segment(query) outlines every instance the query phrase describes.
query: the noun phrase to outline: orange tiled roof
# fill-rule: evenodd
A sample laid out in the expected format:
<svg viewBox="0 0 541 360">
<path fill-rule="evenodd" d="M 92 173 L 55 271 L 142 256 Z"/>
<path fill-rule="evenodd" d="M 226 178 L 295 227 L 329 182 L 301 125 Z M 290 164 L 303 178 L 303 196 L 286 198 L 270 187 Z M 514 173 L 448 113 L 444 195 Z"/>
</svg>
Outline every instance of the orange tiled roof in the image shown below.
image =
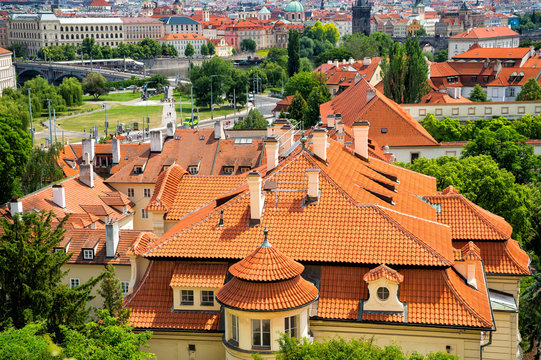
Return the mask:
<svg viewBox="0 0 541 360">
<path fill-rule="evenodd" d="M 183 176 L 187 173 L 182 167 L 174 163 L 160 174 L 156 183 L 154 192 L 151 199 L 146 207 L 147 210 L 152 211 L 168 211 L 173 205 L 178 185 Z"/>
<path fill-rule="evenodd" d="M 175 287 L 193 287 L 216 288 L 220 288 L 224 283 L 227 271 L 227 263 L 208 263 L 194 262 L 190 263 L 186 262 L 182 262 L 177 264 L 173 271 L 170 283 L 170 286 Z"/>
<path fill-rule="evenodd" d="M 65 232 L 63 241 L 60 243 L 60 247 L 67 248 L 67 253 L 73 253 L 72 257 L 67 262 L 71 264 L 104 264 L 129 265 L 130 263 L 127 253 L 128 248 L 141 237 L 146 236 L 153 238 L 157 238 L 154 234 L 146 231 L 132 230 L 120 230 L 119 241 L 115 258 L 110 258 L 106 257 L 106 238 L 104 229 L 72 229 L 68 228 Z M 83 248 L 95 248 L 94 260 L 85 260 L 83 256 Z"/>
<path fill-rule="evenodd" d="M 442 194 L 425 196 L 426 200 L 432 203 L 440 206 L 440 211 L 436 213 L 439 222 L 449 225 L 451 229 L 453 239 L 460 240 L 505 240 L 510 238 L 512 233 L 512 227 L 502 218 L 480 207 L 464 197 L 455 190 L 451 188 L 447 188 Z"/>
<path fill-rule="evenodd" d="M 525 275 L 530 275 L 529 265 L 530 261 L 528 254 L 525 251 L 521 249 L 519 243 L 514 240 L 510 239 L 505 241 L 474 241 L 475 245 L 479 248 L 481 257 L 487 274 Z M 453 241 L 453 246 L 460 248 L 466 245 L 467 243 L 463 241 Z"/>
<path fill-rule="evenodd" d="M 432 91 L 422 97 L 420 104 L 453 104 L 471 103 L 473 102 L 466 97 L 462 96 L 459 98 L 454 98 L 445 93 L 446 92 Z"/>
<path fill-rule="evenodd" d="M 304 270 L 304 266 L 290 259 L 275 248 L 271 246 L 260 246 L 245 258 L 230 267 L 229 272 L 234 276 L 239 279 L 250 281 L 277 281 L 290 279 L 301 274 Z"/>
<path fill-rule="evenodd" d="M 87 6 L 92 7 L 111 7 L 111 4 L 104 0 L 94 0 Z"/>
<path fill-rule="evenodd" d="M 199 312 L 187 311 L 172 311 L 172 302 L 173 296 L 172 289 L 169 285 L 172 275 L 177 264 L 172 261 L 151 261 L 144 276 L 140 283 L 134 291 L 125 301 L 125 307 L 131 310 L 129 323 L 137 329 L 171 329 L 187 331 L 198 331 L 202 330 L 211 331 L 218 331 L 220 326 L 221 314 L 219 311 L 203 311 Z"/>
<path fill-rule="evenodd" d="M 317 206 L 303 206 L 305 193 L 297 190 L 307 188 L 306 170 L 321 165 L 305 151 L 301 150 L 268 176 L 264 182 L 277 183 L 277 189 L 266 193 L 263 222 L 273 234 L 273 242 L 287 256 L 299 261 L 337 261 L 355 263 L 446 265 L 453 261 L 450 233 L 446 226 L 389 210 L 381 205 L 366 205 L 384 201 L 368 192 L 363 196 L 357 195 L 358 199 L 365 199 L 356 205 L 340 186 L 351 179 L 344 178 L 337 184 L 328 178 L 326 166 L 322 166 L 320 179 L 321 197 Z M 172 227 L 146 255 L 153 257 L 174 257 L 243 259 L 263 240 L 260 229 L 249 225 L 249 195 L 246 191 L 216 209 L 208 208 L 193 222 L 182 222 Z M 343 156 L 349 158 L 349 162 L 344 162 L 342 167 L 350 167 L 361 160 L 343 151 Z M 358 246 L 352 247 L 349 234 L 356 234 L 355 240 Z M 224 226 L 217 226 L 221 216 L 222 209 Z M 377 161 L 377 166 L 385 167 L 382 162 Z M 330 155 L 334 150 L 332 145 L 328 151 Z M 388 170 L 394 166 L 387 164 Z"/>
<path fill-rule="evenodd" d="M 384 277 L 390 281 L 394 282 L 399 283 L 403 282 L 403 275 L 396 271 L 383 264 L 369 271 L 363 276 L 363 280 L 367 282 L 375 281 L 382 277 Z"/>
<path fill-rule="evenodd" d="M 400 274 L 405 278 L 400 288 L 399 300 L 408 305 L 407 320 L 400 314 L 384 314 L 363 313 L 359 316 L 359 301 L 368 299 L 368 287 L 362 276 L 368 273 L 369 269 L 365 267 L 322 266 L 321 271 L 320 297 L 318 307 L 318 317 L 329 319 L 396 322 L 404 322 L 414 324 L 425 324 L 481 327 L 485 328 L 493 326 L 493 322 L 481 265 L 479 262 L 476 270 L 479 291 L 466 284 L 464 279 L 457 275 L 451 267 L 446 270 L 401 269 Z"/>
<path fill-rule="evenodd" d="M 216 294 L 218 301 L 226 306 L 251 311 L 270 311 L 291 309 L 306 305 L 318 298 L 318 289 L 299 275 L 291 279 L 283 281 L 271 282 L 252 282 L 241 280 L 235 277 L 224 285 Z"/>
<path fill-rule="evenodd" d="M 503 37 L 514 36 L 519 37 L 519 34 L 506 26 L 498 26 L 496 27 L 478 27 L 461 33 L 453 36 L 452 35 L 451 39 L 481 39 L 497 37 Z"/>
<path fill-rule="evenodd" d="M 463 53 L 457 55 L 452 58 L 455 59 L 483 59 L 481 60 L 490 59 L 516 59 L 518 60 L 523 58 L 530 52 L 530 48 L 492 48 L 474 47 L 476 48 L 471 48 L 467 51 Z"/>
<path fill-rule="evenodd" d="M 467 243 L 461 248 L 462 261 L 463 260 L 476 260 L 481 261 L 480 249 L 471 241 Z"/>
<path fill-rule="evenodd" d="M 161 41 L 185 40 L 187 41 L 192 40 L 206 40 L 208 39 L 199 34 L 195 33 L 171 33 L 159 38 L 158 40 Z"/>
</svg>

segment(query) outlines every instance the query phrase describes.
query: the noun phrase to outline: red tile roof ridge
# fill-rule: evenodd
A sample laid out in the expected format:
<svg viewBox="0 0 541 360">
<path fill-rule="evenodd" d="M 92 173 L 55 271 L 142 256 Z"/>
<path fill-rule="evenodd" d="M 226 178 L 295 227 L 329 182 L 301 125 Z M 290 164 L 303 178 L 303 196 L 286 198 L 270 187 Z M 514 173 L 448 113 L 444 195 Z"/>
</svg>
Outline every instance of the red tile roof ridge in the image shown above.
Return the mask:
<svg viewBox="0 0 541 360">
<path fill-rule="evenodd" d="M 402 283 L 405 277 L 397 271 L 391 268 L 384 264 L 382 264 L 377 267 L 371 270 L 364 275 L 363 278 L 364 281 L 374 281 L 382 277 L 384 277 L 389 280 L 398 283 Z"/>
<path fill-rule="evenodd" d="M 524 257 L 524 254 L 528 259 L 528 264 L 525 268 L 521 263 L 521 259 L 518 259 L 517 249 L 522 250 L 518 241 L 511 239 L 509 239 L 506 244 L 505 251 L 516 266 L 522 270 L 528 275 L 531 273 L 529 266 L 531 260 L 529 256 L 526 252 L 522 251 L 521 256 Z"/>
<path fill-rule="evenodd" d="M 476 310 L 475 306 L 472 306 L 464 297 L 459 290 L 456 285 L 451 278 L 453 275 L 461 281 L 465 281 L 463 277 L 457 273 L 456 269 L 450 266 L 445 272 L 444 280 L 447 284 L 449 288 L 458 301 L 474 316 L 482 323 L 485 324 L 485 327 L 494 327 L 494 323 L 493 319 L 486 319 L 480 312 Z M 484 284 L 485 279 L 483 275 L 481 278 Z M 475 291 L 482 292 L 479 290 L 475 289 Z M 491 317 L 492 315 L 492 311 L 490 311 Z M 486 287 L 485 283 L 484 285 L 485 289 Z M 488 305 L 490 306 L 490 302 Z M 471 289 L 474 290 L 474 288 Z"/>
<path fill-rule="evenodd" d="M 482 260 L 479 247 L 477 247 L 473 241 L 470 241 L 465 245 L 461 248 L 462 257 L 461 255 L 462 260 L 475 260 L 482 261 Z"/>
<path fill-rule="evenodd" d="M 175 163 L 170 166 L 160 174 L 156 183 L 155 189 L 151 199 L 146 207 L 146 210 L 167 211 L 172 207 L 177 188 L 182 178 L 187 172 L 178 164 Z"/>
<path fill-rule="evenodd" d="M 143 249 L 139 249 L 140 245 L 144 242 L 145 242 L 144 247 L 146 248 L 151 239 L 157 240 L 158 238 L 153 232 L 149 231 L 142 231 L 137 238 L 128 249 L 126 252 L 126 255 L 140 255 L 143 253 Z"/>
<path fill-rule="evenodd" d="M 452 249 L 450 232 L 450 228 L 448 225 L 407 214 L 403 213 L 378 205 L 369 205 L 381 213 L 390 222 L 396 227 L 408 236 L 424 247 L 435 256 L 441 259 L 444 264 L 451 265 L 454 263 L 454 255 Z M 398 219 L 393 218 L 393 215 L 388 213 L 388 212 L 392 213 L 396 216 L 402 216 L 409 217 L 417 221 L 421 221 L 448 228 L 449 230 L 449 240 L 450 242 L 447 247 L 449 254 L 445 255 L 440 253 L 435 249 L 416 235 L 402 223 Z"/>
</svg>

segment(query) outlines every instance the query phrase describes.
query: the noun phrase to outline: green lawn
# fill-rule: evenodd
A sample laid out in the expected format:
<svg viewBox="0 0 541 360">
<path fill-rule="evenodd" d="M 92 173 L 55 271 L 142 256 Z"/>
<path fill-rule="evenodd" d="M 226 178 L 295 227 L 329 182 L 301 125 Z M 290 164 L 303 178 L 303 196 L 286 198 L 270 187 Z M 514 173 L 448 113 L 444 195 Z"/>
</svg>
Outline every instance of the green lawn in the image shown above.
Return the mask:
<svg viewBox="0 0 541 360">
<path fill-rule="evenodd" d="M 79 113 L 83 114 L 91 111 L 100 109 L 100 105 L 95 104 L 83 103 L 83 105 L 75 107 L 67 108 L 67 110 L 62 112 L 57 112 L 56 115 L 57 119 L 64 116 L 68 116 L 75 115 Z M 48 120 L 48 110 L 46 107 L 42 113 L 40 117 L 35 117 L 33 120 L 37 122 L 41 122 L 47 120 Z M 51 112 L 51 116 L 54 114 Z M 37 130 L 37 126 L 33 126 L 36 128 Z"/>
<path fill-rule="evenodd" d="M 235 109 L 230 105 L 220 107 L 215 104 L 214 113 L 214 117 L 216 117 L 233 114 Z M 206 119 L 211 117 L 211 112 L 209 108 L 200 108 L 199 113 L 200 119 Z M 182 107 L 183 111 L 182 118 L 191 117 L 191 104 L 183 104 Z M 181 115 L 180 114 L 178 104 L 175 108 L 177 112 L 177 116 Z M 194 116 L 198 115 L 197 114 L 197 109 L 194 105 Z M 239 106 L 238 105 L 237 110 L 239 112 L 244 109 Z"/>
<path fill-rule="evenodd" d="M 117 123 L 123 123 L 138 122 L 141 129 L 142 118 L 146 118 L 146 106 L 129 106 L 117 104 L 112 104 L 111 109 L 107 110 L 107 117 L 109 124 L 109 132 L 116 130 Z M 95 113 L 78 116 L 59 121 L 57 121 L 58 126 L 63 129 L 82 132 L 84 128 L 88 132 L 95 124 L 98 125 L 98 131 L 103 135 L 105 127 L 104 123 L 105 119 L 105 111 L 101 111 Z M 163 107 L 161 106 L 149 106 L 148 108 L 150 121 L 150 128 L 160 126 Z"/>
<path fill-rule="evenodd" d="M 130 92 L 112 93 L 101 96 L 96 100 L 95 100 L 93 96 L 86 95 L 82 97 L 84 101 L 130 101 L 132 100 L 141 98 L 142 91 L 136 91 L 135 93 L 132 91 L 128 91 Z"/>
<path fill-rule="evenodd" d="M 261 57 L 266 57 L 268 54 L 269 50 L 268 48 L 266 49 L 260 49 L 256 50 L 256 56 Z"/>
</svg>

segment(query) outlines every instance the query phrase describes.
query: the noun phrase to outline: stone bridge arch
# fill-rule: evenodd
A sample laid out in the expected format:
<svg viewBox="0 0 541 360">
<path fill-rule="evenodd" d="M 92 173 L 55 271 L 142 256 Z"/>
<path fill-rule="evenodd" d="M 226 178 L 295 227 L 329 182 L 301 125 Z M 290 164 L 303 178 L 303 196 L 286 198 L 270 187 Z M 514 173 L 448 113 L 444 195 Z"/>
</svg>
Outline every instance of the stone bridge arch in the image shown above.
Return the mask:
<svg viewBox="0 0 541 360">
<path fill-rule="evenodd" d="M 34 68 L 27 68 L 29 69 L 25 69 L 18 73 L 17 78 L 18 83 L 23 84 L 25 81 L 30 80 L 36 77 L 37 76 L 43 77 L 44 79 L 48 80 L 48 75 L 41 71 L 41 70 Z"/>
<path fill-rule="evenodd" d="M 52 83 L 53 85 L 57 85 L 56 86 L 61 84 L 64 78 L 68 78 L 73 77 L 82 82 L 82 81 L 84 77 L 82 74 L 74 73 L 63 73 L 65 74 L 61 74 L 55 77 Z"/>
</svg>

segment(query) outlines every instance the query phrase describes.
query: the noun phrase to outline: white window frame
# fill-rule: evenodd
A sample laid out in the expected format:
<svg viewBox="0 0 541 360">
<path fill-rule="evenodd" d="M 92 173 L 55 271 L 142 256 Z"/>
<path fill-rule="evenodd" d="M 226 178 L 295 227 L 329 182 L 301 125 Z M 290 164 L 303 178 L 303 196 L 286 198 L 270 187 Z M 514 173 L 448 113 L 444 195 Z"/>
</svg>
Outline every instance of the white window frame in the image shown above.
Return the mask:
<svg viewBox="0 0 541 360">
<path fill-rule="evenodd" d="M 83 259 L 86 260 L 93 260 L 94 258 L 94 250 L 92 249 L 83 249 Z"/>
<path fill-rule="evenodd" d="M 298 338 L 298 317 L 295 315 L 290 317 L 286 317 L 284 321 L 284 325 L 285 333 L 289 334 L 290 337 L 294 338 Z"/>
<path fill-rule="evenodd" d="M 185 289 L 186 290 L 181 290 L 181 305 L 194 305 L 194 292 L 193 290 Z M 190 298 L 191 296 L 191 300 L 189 300 Z M 185 299 L 186 296 L 186 301 Z"/>
<path fill-rule="evenodd" d="M 150 198 L 151 196 L 151 189 L 149 188 L 145 188 L 144 191 L 144 197 L 146 198 Z"/>
<path fill-rule="evenodd" d="M 141 209 L 141 218 L 144 219 L 148 219 L 149 217 L 148 211 L 145 209 Z"/>
<path fill-rule="evenodd" d="M 239 337 L 239 333 L 238 316 L 231 314 L 230 318 L 231 320 L 231 330 L 230 339 L 238 345 Z"/>
<path fill-rule="evenodd" d="M 121 281 L 120 284 L 121 284 L 121 288 L 122 294 L 127 295 L 129 291 L 129 281 Z"/>
<path fill-rule="evenodd" d="M 271 342 L 270 319 L 252 319 L 252 348 L 257 349 L 271 349 Z M 268 334 L 268 344 L 265 344 L 265 334 Z M 263 326 L 267 325 L 268 331 L 264 331 Z M 254 340 L 258 339 L 259 345 Z M 258 325 L 259 331 L 255 331 Z"/>
<path fill-rule="evenodd" d="M 80 279 L 78 278 L 71 278 L 70 281 L 70 289 L 72 289 L 80 285 Z"/>
<path fill-rule="evenodd" d="M 202 290 L 200 296 L 201 294 L 201 306 L 214 306 L 214 291 L 210 290 Z M 210 295 L 210 299 L 209 297 Z"/>
</svg>

